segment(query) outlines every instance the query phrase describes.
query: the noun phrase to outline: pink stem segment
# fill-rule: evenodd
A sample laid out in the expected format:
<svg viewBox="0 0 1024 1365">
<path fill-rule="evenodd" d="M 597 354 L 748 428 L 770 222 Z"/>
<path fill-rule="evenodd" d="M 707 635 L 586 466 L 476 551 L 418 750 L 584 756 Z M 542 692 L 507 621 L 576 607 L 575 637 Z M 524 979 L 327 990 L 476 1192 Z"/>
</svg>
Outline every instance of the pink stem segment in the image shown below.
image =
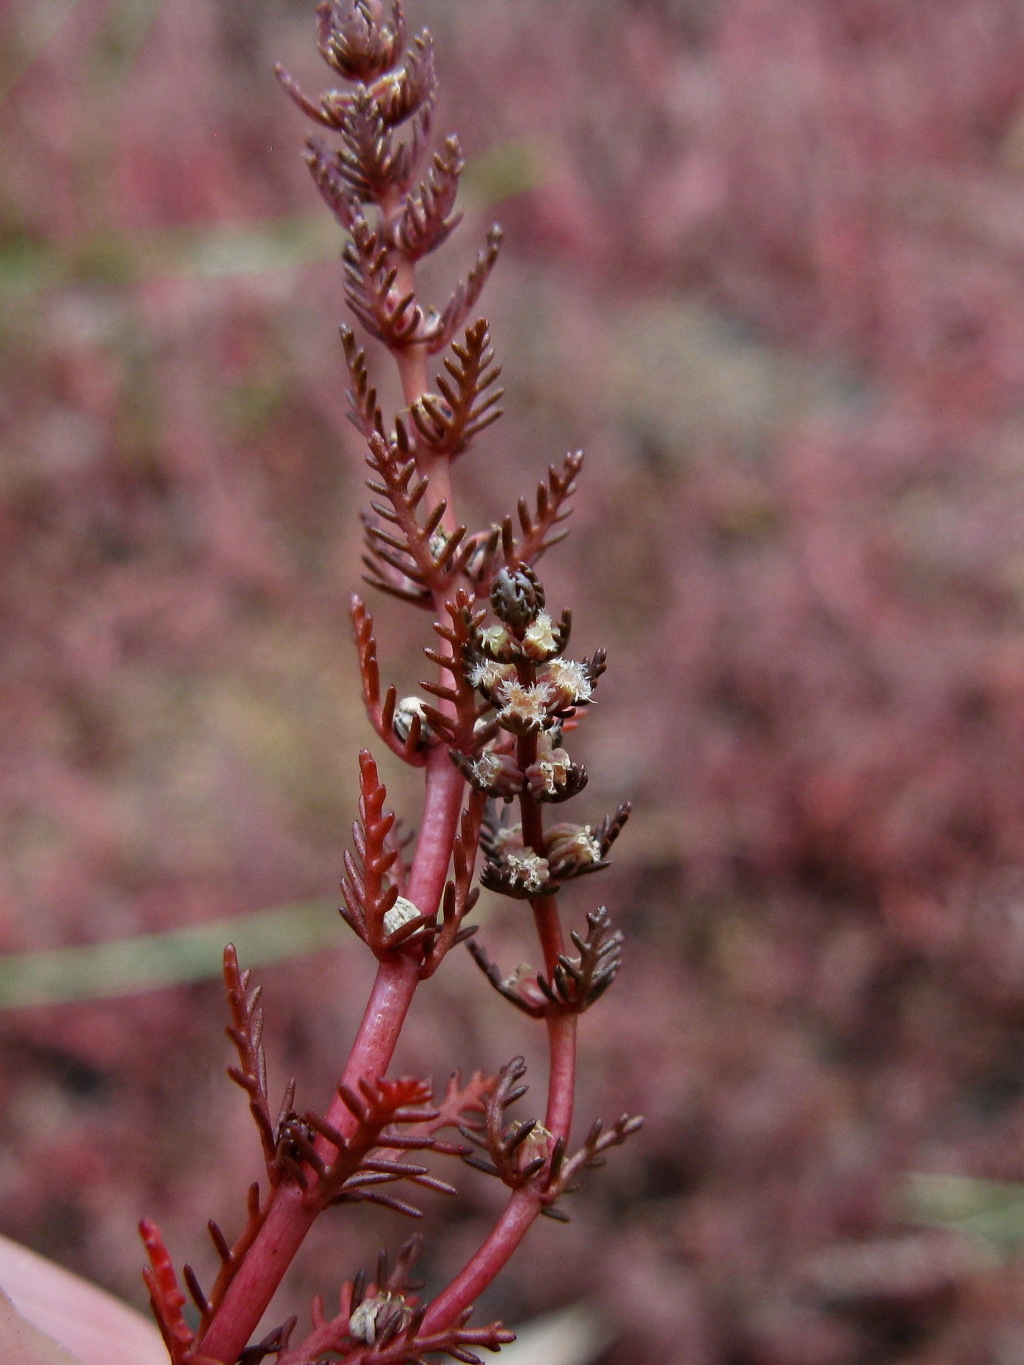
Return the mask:
<svg viewBox="0 0 1024 1365">
<path fill-rule="evenodd" d="M 273 1192 L 266 1218 L 197 1349 L 208 1358 L 231 1365 L 247 1345 L 289 1265 L 318 1214 L 303 1202 L 302 1192 L 292 1185 L 281 1185 Z M 463 780 L 442 746 L 436 746 L 427 760 L 427 783 L 422 826 L 408 886 L 410 898 L 426 914 L 436 912 L 444 886 L 460 815 Z M 359 1029 L 341 1079 L 344 1084 L 355 1087 L 361 1077 L 376 1078 L 386 1074 L 419 979 L 419 963 L 411 953 L 381 963 Z M 347 1138 L 359 1124 L 337 1093 L 327 1113 L 327 1121 Z M 334 1148 L 323 1136 L 316 1141 L 319 1153 L 329 1158 Z"/>
<path fill-rule="evenodd" d="M 575 1091 L 577 1014 L 553 1013 L 547 1019 L 549 1039 L 550 1068 L 545 1126 L 553 1136 L 568 1141 L 572 1122 Z"/>
<path fill-rule="evenodd" d="M 202 1355 L 229 1365 L 242 1353 L 320 1210 L 303 1203 L 303 1193 L 296 1185 L 281 1185 L 273 1192 L 271 1206 L 249 1252 L 227 1290 L 215 1316 L 197 1349 Z M 386 1073 L 419 978 L 417 962 L 407 956 L 380 965 L 342 1080 L 353 1087 L 361 1077 L 379 1077 Z M 359 1124 L 337 1094 L 327 1114 L 328 1122 L 348 1138 Z M 329 1159 L 335 1148 L 323 1138 L 317 1139 L 318 1152 Z"/>
<path fill-rule="evenodd" d="M 416 854 L 407 889 L 408 898 L 416 905 L 421 914 L 432 915 L 438 910 L 460 819 L 464 779 L 449 757 L 446 744 L 436 744 L 428 753 L 426 766 L 427 787 Z"/>
<path fill-rule="evenodd" d="M 508 1261 L 539 1214 L 540 1204 L 536 1194 L 528 1190 L 520 1190 L 513 1193 L 501 1217 L 487 1238 L 464 1268 L 431 1304 L 425 1316 L 422 1331 L 424 1335 L 449 1328 L 492 1281 Z"/>
<path fill-rule="evenodd" d="M 542 1200 L 534 1189 L 522 1189 L 514 1192 L 495 1227 L 456 1277 L 429 1306 L 423 1324 L 423 1335 L 449 1329 L 497 1276 L 511 1257 L 540 1213 Z M 551 1060 L 545 1125 L 554 1137 L 568 1138 L 573 1109 L 576 1055 L 576 1015 L 557 1014 L 548 1019 Z"/>
</svg>

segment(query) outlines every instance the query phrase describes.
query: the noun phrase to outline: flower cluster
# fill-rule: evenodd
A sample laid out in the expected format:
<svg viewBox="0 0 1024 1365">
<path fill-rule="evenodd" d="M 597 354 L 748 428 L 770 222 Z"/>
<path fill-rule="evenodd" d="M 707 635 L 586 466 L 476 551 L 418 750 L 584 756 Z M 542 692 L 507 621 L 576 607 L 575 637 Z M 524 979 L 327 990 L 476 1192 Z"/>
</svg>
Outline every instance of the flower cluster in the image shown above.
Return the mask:
<svg viewBox="0 0 1024 1365">
<path fill-rule="evenodd" d="M 522 823 L 485 825 L 481 833 L 481 845 L 485 854 L 485 862 L 480 874 L 480 883 L 489 889 L 516 899 L 530 899 L 554 894 L 567 880 L 608 867 L 606 855 L 628 817 L 629 807 L 623 804 L 613 817 L 607 817 L 596 825 L 561 822 L 546 832 L 540 850 L 524 840 Z"/>
<path fill-rule="evenodd" d="M 595 685 L 606 664 L 602 650 L 589 659 L 576 660 L 563 657 L 570 633 L 571 615 L 565 611 L 557 623 L 544 608 L 544 587 L 533 569 L 522 563 L 498 571 L 489 597 L 496 621 L 485 626 L 480 618 L 472 621 L 463 660 L 465 681 L 482 697 L 484 720 L 477 729 L 484 742 L 474 757 L 454 752 L 452 758 L 475 789 L 506 802 L 526 792 L 536 801 L 559 802 L 581 792 L 588 779 L 583 765 L 574 764 L 562 744 L 566 725 L 572 722 L 577 709 L 592 702 Z"/>
<path fill-rule="evenodd" d="M 534 803 L 562 802 L 579 793 L 587 783 L 586 767 L 573 761 L 563 744 L 565 733 L 574 724 L 577 710 L 592 703 L 595 686 L 606 665 L 603 650 L 581 660 L 564 657 L 572 623 L 568 611 L 556 622 L 545 609 L 545 591 L 538 576 L 531 566 L 516 562 L 495 574 L 489 598 L 495 622 L 484 625 L 484 613 L 468 621 L 463 661 L 464 679 L 483 699 L 476 734 L 478 748 L 473 756 L 453 750 L 450 756 L 473 787 L 495 800 Z M 480 839 L 487 857 L 480 881 L 490 889 L 521 900 L 550 894 L 569 878 L 606 866 L 605 855 L 629 811 L 622 809 L 615 820 L 596 826 L 559 823 L 544 835 L 539 827 L 524 837 L 523 825 L 491 823 Z"/>
</svg>

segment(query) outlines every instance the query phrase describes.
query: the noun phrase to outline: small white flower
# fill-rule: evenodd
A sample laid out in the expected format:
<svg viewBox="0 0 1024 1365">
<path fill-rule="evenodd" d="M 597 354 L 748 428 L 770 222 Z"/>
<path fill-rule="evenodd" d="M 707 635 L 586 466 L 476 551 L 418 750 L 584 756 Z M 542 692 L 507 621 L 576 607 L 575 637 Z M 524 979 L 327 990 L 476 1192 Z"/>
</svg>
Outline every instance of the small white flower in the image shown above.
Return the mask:
<svg viewBox="0 0 1024 1365">
<path fill-rule="evenodd" d="M 518 1147 L 516 1158 L 516 1165 L 520 1170 L 539 1157 L 547 1159 L 550 1153 L 554 1135 L 543 1125 L 538 1122 Z"/>
<path fill-rule="evenodd" d="M 568 841 L 567 849 L 573 853 L 577 861 L 585 864 L 601 861 L 602 854 L 600 844 L 597 838 L 593 835 L 591 826 L 585 824 L 575 836 Z"/>
<path fill-rule="evenodd" d="M 408 738 L 411 731 L 413 717 L 418 717 L 421 727 L 421 736 L 427 734 L 428 724 L 424 710 L 425 702 L 417 696 L 408 696 L 400 700 L 395 709 L 392 725 L 397 736 L 404 743 Z"/>
<path fill-rule="evenodd" d="M 576 660 L 555 658 L 548 664 L 545 678 L 553 692 L 557 693 L 560 700 L 564 699 L 562 704 L 581 704 L 591 700 L 593 693 L 593 685 L 584 664 Z"/>
<path fill-rule="evenodd" d="M 553 693 L 546 682 L 524 684 L 515 679 L 510 679 L 499 686 L 495 695 L 501 704 L 497 717 L 498 723 L 519 734 L 542 727 L 547 719 L 547 708 Z"/>
<path fill-rule="evenodd" d="M 511 850 L 504 852 L 503 862 L 512 879 L 528 891 L 538 891 L 547 882 L 549 867 L 547 860 L 527 849 Z"/>
<path fill-rule="evenodd" d="M 504 765 L 500 756 L 492 752 L 484 752 L 475 763 L 475 771 L 482 783 L 492 784 L 504 773 Z"/>
<path fill-rule="evenodd" d="M 563 825 L 553 827 L 548 845 L 548 854 L 557 874 L 600 862 L 602 858 L 601 844 L 589 825 L 580 826 Z"/>
<path fill-rule="evenodd" d="M 405 1303 L 404 1297 L 400 1294 L 383 1291 L 363 1300 L 351 1315 L 348 1326 L 349 1334 L 354 1338 L 372 1347 L 376 1342 L 378 1324 L 385 1315 L 390 1319 L 397 1313 L 406 1323 L 411 1316 L 411 1311 Z"/>
<path fill-rule="evenodd" d="M 536 976 L 532 967 L 528 962 L 521 962 L 510 975 L 503 979 L 502 984 L 507 990 L 518 991 L 522 984 Z"/>
<path fill-rule="evenodd" d="M 482 648 L 490 653 L 498 655 L 511 643 L 511 637 L 506 627 L 501 624 L 480 628 L 479 637 Z"/>
<path fill-rule="evenodd" d="M 516 678 L 515 665 L 502 664 L 486 658 L 475 661 L 467 671 L 467 679 L 472 687 L 492 693 L 503 683 Z"/>
<path fill-rule="evenodd" d="M 547 795 L 557 795 L 560 786 L 566 782 L 571 766 L 570 756 L 564 748 L 554 748 L 549 752 L 540 754 L 531 772 L 535 770 L 539 775 L 541 788 Z"/>
<path fill-rule="evenodd" d="M 476 780 L 484 790 L 491 794 L 508 799 L 522 791 L 523 776 L 512 756 L 487 750 L 476 761 L 473 766 Z"/>
<path fill-rule="evenodd" d="M 526 629 L 523 636 L 523 644 L 525 652 L 531 659 L 542 660 L 550 658 L 558 649 L 559 643 L 554 631 L 552 619 L 546 611 L 540 611 L 534 621 Z"/>
</svg>

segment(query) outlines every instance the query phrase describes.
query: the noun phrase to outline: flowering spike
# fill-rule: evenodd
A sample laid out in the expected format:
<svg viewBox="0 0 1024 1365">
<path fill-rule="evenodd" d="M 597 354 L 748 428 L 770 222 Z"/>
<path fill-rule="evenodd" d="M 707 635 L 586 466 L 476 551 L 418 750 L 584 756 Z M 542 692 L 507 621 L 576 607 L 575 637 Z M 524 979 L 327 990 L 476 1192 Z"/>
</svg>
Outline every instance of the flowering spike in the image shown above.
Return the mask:
<svg viewBox="0 0 1024 1365">
<path fill-rule="evenodd" d="M 446 1355 L 470 1365 L 513 1338 L 500 1324 L 470 1329 L 473 1296 L 494 1277 L 535 1216 L 564 1217 L 555 1205 L 577 1174 L 636 1129 L 636 1119 L 593 1127 L 576 1155 L 566 1156 L 572 1112 L 576 1019 L 609 985 L 619 965 L 620 942 L 603 909 L 587 915 L 587 932 L 565 938 L 555 891 L 582 873 L 603 867 L 629 807 L 593 827 L 569 821 L 547 824 L 548 808 L 581 792 L 587 773 L 564 747 L 580 709 L 590 706 L 605 657 L 567 658 L 572 616 L 549 612 L 535 564 L 563 535 L 583 457 L 572 453 L 506 516 L 475 532 L 459 521 L 451 466 L 499 416 L 502 393 L 487 321 L 475 315 L 477 300 L 500 252 L 501 232 L 494 226 L 469 273 L 439 310 L 421 300 L 417 263 L 444 243 L 460 220 L 457 201 L 463 158 L 457 137 L 428 148 L 437 82 L 429 34 L 409 40 L 399 0 L 322 0 L 316 10 L 318 47 L 342 86 L 312 99 L 280 68 L 277 73 L 288 97 L 319 130 L 306 147 L 315 186 L 348 237 L 342 254 L 345 298 L 354 316 L 394 360 L 404 407 L 387 413 L 355 333 L 342 327 L 349 417 L 368 445 L 370 504 L 363 521 L 366 579 L 392 598 L 432 612 L 435 637 L 425 654 L 433 670 L 416 697 L 381 684 L 374 620 L 358 596 L 350 601 L 363 696 L 372 727 L 393 753 L 426 775 L 422 825 L 407 863 L 374 758 L 361 753 L 359 813 L 343 863 L 341 915 L 378 960 L 372 996 L 327 1112 L 297 1111 L 292 1081 L 274 1117 L 269 1106 L 259 997 L 230 947 L 224 957 L 237 1083 L 245 1090 L 259 1134 L 271 1190 L 264 1205 L 257 1185 L 250 1186 L 244 1226 L 233 1242 L 209 1224 L 220 1267 L 208 1291 L 187 1266 L 183 1279 L 200 1313 L 194 1337 L 182 1314 L 184 1297 L 156 1229 L 143 1225 L 150 1259 L 147 1281 L 173 1365 L 299 1365 L 334 1357 L 393 1365 Z M 465 923 L 480 891 L 473 878 L 478 848 L 484 853 L 479 883 L 528 904 L 541 955 L 541 971 L 523 966 L 506 979 L 474 943 L 469 949 L 492 985 L 524 1014 L 545 1020 L 551 1059 L 545 1119 L 508 1120 L 508 1110 L 526 1091 L 521 1057 L 490 1081 L 478 1073 L 465 1088 L 455 1078 L 436 1107 L 427 1082 L 386 1076 L 415 989 L 476 926 Z M 455 1156 L 498 1176 L 513 1193 L 506 1211 L 464 1270 L 429 1304 L 418 1303 L 408 1275 L 418 1244 L 407 1244 L 393 1272 L 379 1256 L 374 1282 L 363 1271 L 342 1287 L 335 1317 L 314 1299 L 309 1333 L 293 1346 L 294 1319 L 251 1341 L 292 1256 L 319 1215 L 332 1205 L 369 1201 L 415 1217 L 408 1187 L 452 1191 L 419 1158 L 426 1153 Z M 451 347 L 431 385 L 430 360 Z M 455 1125 L 470 1146 L 439 1136 Z M 498 820 L 489 798 L 511 808 Z"/>
</svg>

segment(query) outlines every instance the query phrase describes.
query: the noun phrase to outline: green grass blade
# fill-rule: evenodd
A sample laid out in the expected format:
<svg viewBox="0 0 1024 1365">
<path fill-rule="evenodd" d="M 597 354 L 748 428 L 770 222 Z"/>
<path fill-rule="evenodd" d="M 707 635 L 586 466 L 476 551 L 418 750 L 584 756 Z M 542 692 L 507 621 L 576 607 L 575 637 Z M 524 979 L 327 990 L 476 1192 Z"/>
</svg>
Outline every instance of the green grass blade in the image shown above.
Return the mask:
<svg viewBox="0 0 1024 1365">
<path fill-rule="evenodd" d="M 315 900 L 157 934 L 95 944 L 0 957 L 0 1009 L 56 1004 L 122 995 L 220 977 L 223 945 L 234 941 L 244 966 L 262 966 L 339 945 L 346 934 L 332 902 Z"/>
<path fill-rule="evenodd" d="M 915 1173 L 908 1177 L 901 1204 L 903 1215 L 920 1224 L 942 1227 L 970 1234 L 1005 1248 L 1017 1248 L 1024 1242 L 1024 1183 L 1000 1182 L 953 1174 Z"/>
</svg>

